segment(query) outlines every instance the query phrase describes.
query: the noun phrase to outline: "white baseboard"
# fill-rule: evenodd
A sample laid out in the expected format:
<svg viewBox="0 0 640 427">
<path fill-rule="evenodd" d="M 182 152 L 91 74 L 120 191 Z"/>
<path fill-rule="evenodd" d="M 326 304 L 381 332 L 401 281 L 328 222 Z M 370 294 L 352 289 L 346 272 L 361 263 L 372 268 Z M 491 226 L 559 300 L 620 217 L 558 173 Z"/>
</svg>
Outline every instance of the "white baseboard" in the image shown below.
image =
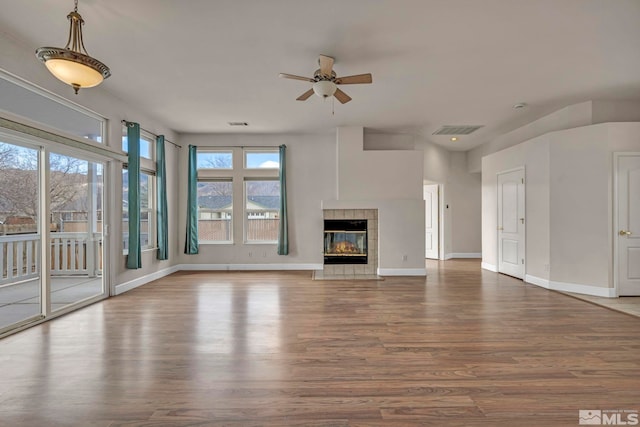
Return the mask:
<svg viewBox="0 0 640 427">
<path fill-rule="evenodd" d="M 427 276 L 426 269 L 422 268 L 416 268 L 412 269 L 406 268 L 407 269 L 397 268 L 378 268 L 376 273 L 380 276 Z"/>
<path fill-rule="evenodd" d="M 542 287 L 546 289 L 551 289 L 551 285 L 549 280 L 526 274 L 525 273 L 524 281 L 531 284 Z"/>
<path fill-rule="evenodd" d="M 494 272 L 498 272 L 497 266 L 495 265 L 484 262 L 481 263 L 481 268 L 486 270 Z"/>
<path fill-rule="evenodd" d="M 617 297 L 615 288 L 608 288 L 589 285 L 553 281 L 529 275 L 525 275 L 525 282 L 540 286 L 547 289 L 564 292 L 569 292 L 602 297 L 613 298 Z"/>
<path fill-rule="evenodd" d="M 180 270 L 179 266 L 176 265 L 171 267 L 157 271 L 155 272 L 138 278 L 115 286 L 115 295 L 119 295 L 123 293 L 148 283 L 152 281 L 157 280 L 168 275 L 176 272 Z"/>
<path fill-rule="evenodd" d="M 480 253 L 447 253 L 449 254 L 445 254 L 445 260 L 456 258 L 460 258 L 464 259 L 469 258 L 482 258 L 482 254 Z"/>
<path fill-rule="evenodd" d="M 323 270 L 323 264 L 178 264 L 178 270 L 187 271 L 266 271 L 289 270 Z"/>
</svg>

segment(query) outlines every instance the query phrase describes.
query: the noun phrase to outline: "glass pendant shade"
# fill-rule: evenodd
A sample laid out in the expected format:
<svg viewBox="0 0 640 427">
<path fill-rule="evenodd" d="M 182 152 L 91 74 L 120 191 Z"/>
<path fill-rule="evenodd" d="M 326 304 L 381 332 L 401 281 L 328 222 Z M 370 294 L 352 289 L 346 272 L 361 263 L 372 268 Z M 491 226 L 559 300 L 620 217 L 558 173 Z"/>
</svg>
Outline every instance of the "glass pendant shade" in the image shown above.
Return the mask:
<svg viewBox="0 0 640 427">
<path fill-rule="evenodd" d="M 74 87 L 85 88 L 97 86 L 104 80 L 102 74 L 95 69 L 82 63 L 73 61 L 69 59 L 64 59 L 50 59 L 44 63 L 48 70 L 58 79 Z"/>
<path fill-rule="evenodd" d="M 327 80 L 322 80 L 313 84 L 313 90 L 315 94 L 321 97 L 326 98 L 332 96 L 335 92 L 337 87 L 335 83 L 331 81 Z"/>
<path fill-rule="evenodd" d="M 70 12 L 67 17 L 70 22 L 69 38 L 65 48 L 47 47 L 42 47 L 36 50 L 36 55 L 38 59 L 45 63 L 46 67 L 55 77 L 74 88 L 76 95 L 80 88 L 87 88 L 96 86 L 111 75 L 109 68 L 104 64 L 96 59 L 89 56 L 83 44 L 82 31 L 82 26 L 85 22 L 77 11 L 77 0 L 75 1 L 76 6 L 74 11 Z"/>
</svg>

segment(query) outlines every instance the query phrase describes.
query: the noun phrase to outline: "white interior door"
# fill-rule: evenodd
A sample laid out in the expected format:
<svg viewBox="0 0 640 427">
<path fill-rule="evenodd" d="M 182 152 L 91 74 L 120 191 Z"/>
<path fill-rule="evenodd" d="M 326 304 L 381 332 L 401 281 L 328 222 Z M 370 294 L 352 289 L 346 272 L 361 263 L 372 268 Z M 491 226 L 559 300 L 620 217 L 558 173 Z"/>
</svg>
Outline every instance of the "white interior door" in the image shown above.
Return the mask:
<svg viewBox="0 0 640 427">
<path fill-rule="evenodd" d="M 618 230 L 616 230 L 617 250 L 618 293 L 622 296 L 640 295 L 640 155 L 623 155 L 618 157 L 617 172 L 617 220 Z"/>
<path fill-rule="evenodd" d="M 438 184 L 426 185 L 424 187 L 425 213 L 425 258 L 435 259 L 439 259 L 439 203 Z"/>
<path fill-rule="evenodd" d="M 512 171 L 498 174 L 498 271 L 518 278 L 523 279 L 525 270 L 525 199 L 524 168 Z"/>
</svg>

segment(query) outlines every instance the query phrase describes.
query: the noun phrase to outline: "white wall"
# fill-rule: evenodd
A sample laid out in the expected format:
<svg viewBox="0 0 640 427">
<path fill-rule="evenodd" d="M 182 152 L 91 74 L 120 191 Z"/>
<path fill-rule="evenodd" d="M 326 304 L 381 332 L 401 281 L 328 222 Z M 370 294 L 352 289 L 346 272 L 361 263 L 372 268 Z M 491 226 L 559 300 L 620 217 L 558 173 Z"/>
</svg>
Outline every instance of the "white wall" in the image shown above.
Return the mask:
<svg viewBox="0 0 640 427">
<path fill-rule="evenodd" d="M 423 135 L 383 133 L 364 130 L 364 149 L 385 151 L 394 150 L 416 150 L 422 152 L 423 162 L 423 172 L 422 183 L 427 184 L 435 183 L 440 185 L 441 203 L 440 229 L 443 234 L 442 245 L 443 256 L 447 259 L 457 257 L 479 256 L 481 249 L 481 178 L 480 173 L 468 173 L 466 153 L 462 152 L 451 152 L 440 146 L 429 141 Z"/>
<path fill-rule="evenodd" d="M 612 179 L 614 171 L 613 151 L 640 151 L 640 123 L 605 123 L 554 133 L 551 137 L 550 151 L 551 171 L 550 183 L 551 189 L 551 258 L 553 262 L 550 279 L 559 282 L 609 288 L 613 286 L 613 267 L 612 256 L 614 236 L 613 223 L 613 194 Z"/>
<path fill-rule="evenodd" d="M 371 208 L 378 209 L 379 243 L 379 272 L 383 275 L 425 275 L 424 254 L 424 203 L 422 191 L 422 156 L 411 150 L 392 150 L 376 151 L 364 150 L 364 132 L 363 127 L 338 127 L 336 149 L 337 177 L 337 200 L 326 199 L 323 203 L 324 209 L 352 209 Z"/>
<path fill-rule="evenodd" d="M 340 127 L 337 131 L 337 170 L 338 199 L 347 200 L 393 199 L 415 199 L 417 193 L 422 200 L 422 167 L 423 161 L 422 156 L 413 151 L 402 150 L 392 151 L 364 151 L 363 147 L 364 135 L 362 127 Z"/>
<path fill-rule="evenodd" d="M 502 135 L 494 140 L 485 143 L 467 152 L 468 168 L 469 172 L 480 172 L 482 157 L 550 132 L 609 122 L 635 122 L 640 121 L 640 101 L 622 101 L 592 100 L 570 105 L 523 126 Z"/>
<path fill-rule="evenodd" d="M 127 104 L 109 92 L 109 81 L 126 78 L 116 72 L 99 87 L 80 90 L 79 95 L 74 95 L 73 89 L 54 78 L 36 58 L 34 52 L 37 47 L 16 39 L 9 40 L 5 34 L 0 31 L 0 68 L 25 80 L 81 106 L 95 112 L 108 120 L 108 126 L 105 145 L 120 150 L 122 130 L 120 121 L 124 119 L 139 122 L 142 127 L 155 134 L 164 134 L 167 139 L 179 143 L 177 135 L 158 121 L 131 105 Z M 111 262 L 110 271 L 115 272 L 110 279 L 112 286 L 140 279 L 146 276 L 171 267 L 175 264 L 177 251 L 173 250 L 175 246 L 176 227 L 173 219 L 177 217 L 177 167 L 178 151 L 167 144 L 168 199 L 170 231 L 170 258 L 166 261 L 155 260 L 155 251 L 145 251 L 142 255 L 142 268 L 137 270 L 127 270 L 122 252 L 121 229 L 122 199 L 120 163 L 116 161 L 113 169 L 115 173 L 109 178 L 108 184 L 112 190 L 110 199 L 104 202 L 112 207 L 111 217 L 109 221 L 111 233 Z"/>
<path fill-rule="evenodd" d="M 470 256 L 476 254 L 480 254 L 482 245 L 481 240 L 481 173 L 467 173 L 466 156 L 464 152 L 452 152 L 449 177 L 444 187 L 446 204 L 449 210 L 451 229 L 449 234 L 451 241 L 450 254 L 454 257 Z"/>
<path fill-rule="evenodd" d="M 610 231 L 608 216 L 609 209 L 610 163 L 611 159 L 608 153 L 606 127 L 596 125 L 550 133 L 550 198 L 551 238 L 550 257 L 552 261 L 551 279 L 560 282 L 609 287 L 609 259 L 611 255 L 607 239 Z"/>
<path fill-rule="evenodd" d="M 441 221 L 441 229 L 444 233 L 443 252 L 446 259 L 458 257 L 477 256 L 482 252 L 481 233 L 481 174 L 468 172 L 466 153 L 462 152 L 450 152 L 440 146 L 427 141 L 423 136 L 416 139 L 415 148 L 423 151 L 424 169 L 423 182 L 440 184 L 442 194 Z"/>
<path fill-rule="evenodd" d="M 482 202 L 483 266 L 497 266 L 497 222 L 496 173 L 523 165 L 526 169 L 526 280 L 552 288 L 605 296 L 613 296 L 612 261 L 613 224 L 612 219 L 612 201 L 613 151 L 640 151 L 640 123 L 605 123 L 552 132 L 484 157 L 482 161 L 483 179 Z"/>
<path fill-rule="evenodd" d="M 571 105 L 545 116 L 526 125 L 506 133 L 467 152 L 468 167 L 470 171 L 479 172 L 481 167 L 482 157 L 488 155 L 531 139 L 549 132 L 592 124 L 592 101 L 587 101 L 582 103 Z"/>
<path fill-rule="evenodd" d="M 496 271 L 498 265 L 497 214 L 497 177 L 499 173 L 525 166 L 525 233 L 526 273 L 544 279 L 549 279 L 549 157 L 549 143 L 547 137 L 541 136 L 521 144 L 506 149 L 482 158 L 482 260 L 485 267 Z"/>
<path fill-rule="evenodd" d="M 224 146 L 241 146 L 250 147 L 287 145 L 287 186 L 290 254 L 286 256 L 277 256 L 275 244 L 242 244 L 241 239 L 234 244 L 201 244 L 197 255 L 184 255 L 185 228 L 186 224 L 186 173 L 181 173 L 178 178 L 180 185 L 178 238 L 179 264 L 232 265 L 236 268 L 249 264 L 269 265 L 273 268 L 280 266 L 292 268 L 321 268 L 323 261 L 323 227 L 321 199 L 336 199 L 335 135 L 331 133 L 325 134 L 271 134 L 267 135 L 251 134 L 183 134 L 180 139 L 185 148 L 182 153 L 180 164 L 182 172 L 187 170 L 187 146 L 192 145 L 201 147 Z"/>
</svg>

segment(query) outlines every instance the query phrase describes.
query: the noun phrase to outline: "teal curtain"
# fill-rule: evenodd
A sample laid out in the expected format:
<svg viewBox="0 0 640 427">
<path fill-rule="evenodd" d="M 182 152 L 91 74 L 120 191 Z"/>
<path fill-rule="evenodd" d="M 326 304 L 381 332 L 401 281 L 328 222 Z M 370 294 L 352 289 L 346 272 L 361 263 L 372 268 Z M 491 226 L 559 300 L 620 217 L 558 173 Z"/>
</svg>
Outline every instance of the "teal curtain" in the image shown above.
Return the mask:
<svg viewBox="0 0 640 427">
<path fill-rule="evenodd" d="M 136 269 L 141 268 L 141 250 L 140 227 L 140 199 L 139 195 L 140 191 L 140 128 L 139 123 L 127 122 L 128 158 L 128 163 L 127 167 L 128 173 L 128 206 L 129 228 L 127 266 L 128 269 Z"/>
<path fill-rule="evenodd" d="M 289 255 L 288 227 L 287 210 L 286 178 L 286 145 L 279 145 L 279 170 L 280 192 L 280 219 L 277 250 L 278 255 Z"/>
<path fill-rule="evenodd" d="M 164 135 L 159 135 L 156 139 L 156 174 L 157 226 L 157 239 L 158 245 L 156 257 L 159 260 L 168 260 L 168 217 L 167 196 L 166 173 L 165 146 Z"/>
<path fill-rule="evenodd" d="M 198 254 L 198 213 L 197 190 L 197 147 L 195 146 L 189 145 L 188 158 L 188 183 L 187 206 L 186 237 L 184 254 Z"/>
</svg>

